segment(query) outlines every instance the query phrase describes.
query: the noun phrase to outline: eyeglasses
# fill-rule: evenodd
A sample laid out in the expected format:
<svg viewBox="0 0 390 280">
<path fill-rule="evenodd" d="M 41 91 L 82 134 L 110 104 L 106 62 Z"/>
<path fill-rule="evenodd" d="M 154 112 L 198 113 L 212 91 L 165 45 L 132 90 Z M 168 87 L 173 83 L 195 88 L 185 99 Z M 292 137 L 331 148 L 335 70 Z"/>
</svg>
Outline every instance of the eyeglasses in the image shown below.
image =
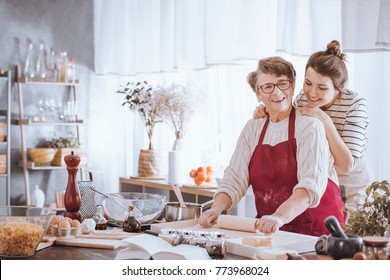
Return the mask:
<svg viewBox="0 0 390 280">
<path fill-rule="evenodd" d="M 258 86 L 264 93 L 269 94 L 273 92 L 276 86 L 281 90 L 285 90 L 289 88 L 290 88 L 291 83 L 290 80 L 282 80 L 275 84 L 271 83 L 267 83 L 260 86 Z"/>
</svg>

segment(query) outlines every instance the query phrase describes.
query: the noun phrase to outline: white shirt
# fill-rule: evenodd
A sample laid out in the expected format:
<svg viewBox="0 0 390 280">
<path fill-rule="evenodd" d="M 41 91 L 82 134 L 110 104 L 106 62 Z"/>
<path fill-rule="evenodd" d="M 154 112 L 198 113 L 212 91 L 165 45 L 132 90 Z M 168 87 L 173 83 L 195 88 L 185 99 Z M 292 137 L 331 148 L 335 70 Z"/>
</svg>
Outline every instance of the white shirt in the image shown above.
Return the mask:
<svg viewBox="0 0 390 280">
<path fill-rule="evenodd" d="M 308 191 L 310 198 L 310 207 L 316 207 L 319 203 L 322 196 L 325 191 L 329 176 L 336 184 L 338 183 L 336 174 L 333 168 L 333 158 L 329 150 L 324 128 L 321 122 L 317 119 L 311 117 L 303 116 L 297 110 L 295 125 L 295 136 L 297 144 L 297 153 L 298 183 L 294 186 L 294 190 L 297 188 L 303 188 Z M 216 193 L 224 192 L 228 194 L 232 201 L 232 207 L 236 206 L 242 197 L 245 196 L 247 190 L 250 185 L 248 166 L 255 148 L 258 143 L 261 131 L 265 123 L 265 118 L 253 119 L 248 121 L 240 135 L 234 152 L 229 165 L 226 169 L 223 178 L 220 182 Z M 274 145 L 288 140 L 288 118 L 276 123 L 270 121 L 262 144 Z"/>
</svg>

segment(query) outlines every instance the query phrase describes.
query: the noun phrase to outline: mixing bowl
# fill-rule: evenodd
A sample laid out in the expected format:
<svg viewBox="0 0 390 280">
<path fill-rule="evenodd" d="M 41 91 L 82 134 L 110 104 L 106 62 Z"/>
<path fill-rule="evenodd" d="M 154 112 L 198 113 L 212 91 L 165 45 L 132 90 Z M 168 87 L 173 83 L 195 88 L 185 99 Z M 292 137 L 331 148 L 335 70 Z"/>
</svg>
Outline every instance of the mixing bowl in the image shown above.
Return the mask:
<svg viewBox="0 0 390 280">
<path fill-rule="evenodd" d="M 0 206 L 0 257 L 26 257 L 34 255 L 36 249 L 48 227 L 52 218 L 55 214 L 55 210 L 36 207 L 22 206 Z"/>
<path fill-rule="evenodd" d="M 128 192 L 123 192 L 121 193 L 111 193 L 107 195 L 111 198 L 103 198 L 102 203 L 105 211 L 110 219 L 116 222 L 122 223 L 124 221 L 128 206 L 132 204 L 135 208 L 134 212 L 136 216 L 141 224 L 147 224 L 151 223 L 160 216 L 165 207 L 166 198 L 164 195 L 148 193 Z"/>
</svg>

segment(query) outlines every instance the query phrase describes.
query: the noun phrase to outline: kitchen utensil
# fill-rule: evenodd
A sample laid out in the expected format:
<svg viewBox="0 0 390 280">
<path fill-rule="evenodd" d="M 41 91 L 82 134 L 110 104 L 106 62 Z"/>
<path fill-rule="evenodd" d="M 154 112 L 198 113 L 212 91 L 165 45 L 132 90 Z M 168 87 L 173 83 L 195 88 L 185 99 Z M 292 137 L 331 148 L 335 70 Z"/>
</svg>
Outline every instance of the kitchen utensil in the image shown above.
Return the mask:
<svg viewBox="0 0 390 280">
<path fill-rule="evenodd" d="M 202 204 L 192 203 L 185 203 L 186 207 L 181 207 L 179 202 L 168 202 L 165 207 L 165 219 L 169 222 L 175 221 L 179 221 L 199 218 L 202 213 L 203 210 L 208 207 L 212 205 L 213 201 L 213 199 Z"/>
<path fill-rule="evenodd" d="M 180 205 L 180 207 L 187 207 L 182 196 L 182 194 L 179 186 L 177 185 L 172 185 L 172 189 L 173 189 L 178 200 Z"/>
<path fill-rule="evenodd" d="M 361 237 L 357 236 L 349 236 L 347 239 L 343 237 L 336 237 L 332 235 L 328 237 L 327 242 L 327 249 L 328 255 L 329 255 L 334 259 L 352 258 L 353 257 L 355 253 L 360 252 L 362 251 L 363 245 L 363 240 Z"/>
<path fill-rule="evenodd" d="M 340 225 L 337 219 L 333 216 L 329 216 L 324 220 L 324 224 L 329 231 L 331 232 L 332 236 L 336 237 L 340 237 L 346 239 L 348 239 L 348 237 L 343 230 Z"/>
<path fill-rule="evenodd" d="M 122 198 L 118 197 L 110 196 L 112 195 L 105 194 L 91 187 L 90 188 L 91 190 L 99 194 L 105 198 L 110 199 L 117 205 L 121 208 L 122 208 L 126 213 L 128 209 L 126 200 Z"/>
<path fill-rule="evenodd" d="M 119 206 L 116 202 L 118 202 L 117 198 L 124 202 L 119 203 L 123 206 L 128 207 L 129 205 L 133 205 L 140 212 L 136 214 L 137 218 L 142 225 L 149 224 L 155 221 L 161 214 L 164 209 L 166 201 L 166 196 L 158 194 L 150 193 L 128 192 L 124 192 L 120 193 L 112 194 L 107 194 L 108 198 L 102 198 L 102 204 L 104 209 L 108 216 L 108 220 L 123 223 L 127 209 L 124 211 L 123 207 Z"/>
</svg>

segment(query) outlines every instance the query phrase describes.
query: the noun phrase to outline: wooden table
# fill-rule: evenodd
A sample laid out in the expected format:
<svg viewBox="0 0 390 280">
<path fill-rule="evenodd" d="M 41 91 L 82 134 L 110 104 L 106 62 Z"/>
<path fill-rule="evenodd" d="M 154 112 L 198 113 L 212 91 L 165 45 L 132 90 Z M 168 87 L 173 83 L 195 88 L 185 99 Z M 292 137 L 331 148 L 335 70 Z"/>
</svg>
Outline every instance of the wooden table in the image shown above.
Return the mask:
<svg viewBox="0 0 390 280">
<path fill-rule="evenodd" d="M 128 178 L 120 177 L 120 192 L 134 192 L 151 193 L 155 193 L 162 194 L 167 196 L 167 201 L 178 201 L 176 196 L 173 191 L 172 186 L 165 180 L 145 180 Z M 212 199 L 215 193 L 215 189 L 196 188 L 184 187 L 180 187 L 185 202 L 203 203 Z"/>
</svg>

